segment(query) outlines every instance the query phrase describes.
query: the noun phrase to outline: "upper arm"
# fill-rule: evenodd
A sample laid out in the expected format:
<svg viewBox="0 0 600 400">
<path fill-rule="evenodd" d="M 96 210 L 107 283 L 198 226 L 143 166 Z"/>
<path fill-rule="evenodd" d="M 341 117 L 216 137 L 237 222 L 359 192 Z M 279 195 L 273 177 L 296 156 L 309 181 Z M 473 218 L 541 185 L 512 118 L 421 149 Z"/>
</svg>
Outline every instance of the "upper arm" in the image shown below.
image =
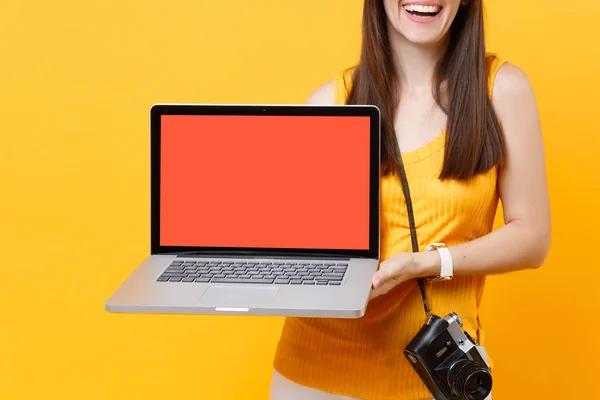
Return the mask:
<svg viewBox="0 0 600 400">
<path fill-rule="evenodd" d="M 306 101 L 307 104 L 314 105 L 333 105 L 335 102 L 335 90 L 334 85 L 332 80 L 319 86 L 311 93 Z"/>
<path fill-rule="evenodd" d="M 503 129 L 505 144 L 505 158 L 499 167 L 499 191 L 502 202 L 506 222 L 517 221 L 524 224 L 539 236 L 540 242 L 549 247 L 550 225 L 550 215 L 543 140 L 537 105 L 534 93 L 528 78 L 520 68 L 510 64 L 504 64 L 498 72 L 495 80 L 492 101 Z"/>
</svg>

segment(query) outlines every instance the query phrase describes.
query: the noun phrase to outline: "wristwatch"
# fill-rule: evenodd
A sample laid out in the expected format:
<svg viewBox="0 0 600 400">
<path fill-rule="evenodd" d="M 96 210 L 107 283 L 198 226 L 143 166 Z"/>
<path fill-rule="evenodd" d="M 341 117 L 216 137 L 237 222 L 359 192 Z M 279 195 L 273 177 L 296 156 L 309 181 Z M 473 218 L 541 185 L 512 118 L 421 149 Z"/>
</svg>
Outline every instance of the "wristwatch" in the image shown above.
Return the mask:
<svg viewBox="0 0 600 400">
<path fill-rule="evenodd" d="M 426 249 L 426 251 L 430 251 L 437 250 L 440 255 L 441 259 L 441 268 L 439 276 L 429 278 L 428 280 L 433 281 L 444 281 L 451 280 L 453 276 L 453 260 L 450 252 L 447 246 L 443 243 L 434 243 L 429 245 Z"/>
</svg>

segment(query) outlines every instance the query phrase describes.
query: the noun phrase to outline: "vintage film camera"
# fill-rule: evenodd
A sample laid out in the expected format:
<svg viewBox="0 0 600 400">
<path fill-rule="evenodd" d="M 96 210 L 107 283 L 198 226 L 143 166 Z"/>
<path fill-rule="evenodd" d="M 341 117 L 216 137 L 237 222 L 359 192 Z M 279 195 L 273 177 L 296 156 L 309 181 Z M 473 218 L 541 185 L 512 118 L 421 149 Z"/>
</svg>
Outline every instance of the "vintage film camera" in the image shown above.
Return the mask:
<svg viewBox="0 0 600 400">
<path fill-rule="evenodd" d="M 451 313 L 443 318 L 433 315 L 403 351 L 405 355 L 422 380 L 437 400 L 485 400 L 491 392 L 492 382 L 491 369 L 486 360 L 485 350 L 472 339 L 467 332 L 463 332 L 461 319 L 457 314 Z"/>
</svg>

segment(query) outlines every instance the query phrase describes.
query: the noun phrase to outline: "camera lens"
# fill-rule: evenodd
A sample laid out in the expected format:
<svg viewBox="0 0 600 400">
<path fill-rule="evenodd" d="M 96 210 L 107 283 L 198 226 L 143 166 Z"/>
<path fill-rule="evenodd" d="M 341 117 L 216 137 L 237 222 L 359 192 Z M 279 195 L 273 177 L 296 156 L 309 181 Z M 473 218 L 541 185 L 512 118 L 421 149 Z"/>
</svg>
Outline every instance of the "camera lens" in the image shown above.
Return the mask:
<svg viewBox="0 0 600 400">
<path fill-rule="evenodd" d="M 454 364 L 450 369 L 448 376 L 449 383 L 452 388 L 459 395 L 461 399 L 470 400 L 483 400 L 491 393 L 492 383 L 492 378 L 486 366 L 476 362 L 467 360 L 461 360 Z"/>
<path fill-rule="evenodd" d="M 490 394 L 491 390 L 492 382 L 491 377 L 488 371 L 478 371 L 474 372 L 469 376 L 467 377 L 464 390 L 464 394 L 467 399 L 471 400 L 475 400 L 484 399 Z"/>
</svg>

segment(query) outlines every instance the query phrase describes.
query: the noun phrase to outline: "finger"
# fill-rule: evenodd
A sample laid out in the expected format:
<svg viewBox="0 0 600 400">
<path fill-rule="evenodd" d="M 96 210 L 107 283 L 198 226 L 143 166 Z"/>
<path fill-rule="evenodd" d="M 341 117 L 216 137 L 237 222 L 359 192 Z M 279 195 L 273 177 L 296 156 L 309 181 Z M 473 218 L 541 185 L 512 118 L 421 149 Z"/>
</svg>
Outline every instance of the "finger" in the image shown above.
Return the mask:
<svg viewBox="0 0 600 400">
<path fill-rule="evenodd" d="M 372 289 L 372 296 L 375 297 L 386 294 L 395 287 L 409 279 L 406 275 L 399 275 L 385 281 L 381 282 L 379 286 Z"/>
<path fill-rule="evenodd" d="M 385 282 L 391 279 L 393 279 L 397 271 L 390 263 L 384 262 L 380 266 L 379 270 L 374 274 L 372 282 L 375 289 L 377 288 Z"/>
<path fill-rule="evenodd" d="M 398 284 L 392 279 L 391 279 L 381 283 L 379 287 L 373 289 L 371 293 L 372 297 L 373 298 L 386 294 L 395 286 Z"/>
<path fill-rule="evenodd" d="M 372 290 L 370 294 L 368 300 L 370 301 L 374 299 L 375 298 L 379 297 L 380 295 L 379 291 Z"/>
<path fill-rule="evenodd" d="M 377 295 L 375 291 L 371 290 L 368 297 L 368 301 L 372 300 L 373 299 L 376 297 L 377 297 Z"/>
</svg>

